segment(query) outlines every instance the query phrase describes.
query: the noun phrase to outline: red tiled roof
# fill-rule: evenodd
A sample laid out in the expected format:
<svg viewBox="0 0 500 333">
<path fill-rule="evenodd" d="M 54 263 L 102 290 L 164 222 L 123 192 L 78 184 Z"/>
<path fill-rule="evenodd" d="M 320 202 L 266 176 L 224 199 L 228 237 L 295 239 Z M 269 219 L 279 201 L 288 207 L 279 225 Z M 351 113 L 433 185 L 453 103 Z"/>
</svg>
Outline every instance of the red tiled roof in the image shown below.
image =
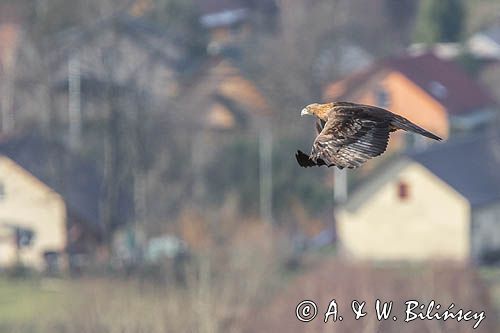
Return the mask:
<svg viewBox="0 0 500 333">
<path fill-rule="evenodd" d="M 464 113 L 479 108 L 495 105 L 493 98 L 462 70 L 455 64 L 449 61 L 442 60 L 430 53 L 415 57 L 392 58 L 387 64 L 394 69 L 399 71 L 432 96 L 445 106 L 449 112 L 457 113 Z M 443 86 L 446 90 L 443 97 L 436 96 L 432 88 L 435 83 Z"/>
<path fill-rule="evenodd" d="M 349 97 L 366 82 L 372 77 L 383 70 L 393 70 L 398 71 L 444 106 L 450 114 L 462 114 L 486 107 L 495 105 L 495 102 L 491 95 L 454 63 L 437 58 L 434 54 L 428 53 L 417 56 L 405 56 L 395 57 L 383 60 L 373 65 L 368 69 L 350 76 L 341 81 L 343 86 L 342 93 L 336 98 Z M 325 96 L 327 98 L 333 94 L 326 89 Z"/>
<path fill-rule="evenodd" d="M 328 84 L 324 92 L 323 97 L 326 102 L 330 102 L 334 99 L 339 100 L 350 99 L 355 92 L 360 90 L 363 85 L 372 77 L 381 72 L 383 68 L 382 63 L 377 63 L 365 69 L 350 75 L 336 82 Z"/>
</svg>

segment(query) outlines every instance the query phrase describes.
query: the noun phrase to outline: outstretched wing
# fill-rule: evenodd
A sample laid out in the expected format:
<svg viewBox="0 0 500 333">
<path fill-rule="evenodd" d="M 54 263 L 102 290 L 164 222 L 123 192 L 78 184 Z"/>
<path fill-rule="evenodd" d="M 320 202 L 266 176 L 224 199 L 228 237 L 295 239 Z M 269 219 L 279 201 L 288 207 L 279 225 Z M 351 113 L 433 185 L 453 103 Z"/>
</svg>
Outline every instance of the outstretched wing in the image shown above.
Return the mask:
<svg viewBox="0 0 500 333">
<path fill-rule="evenodd" d="M 369 111 L 359 110 L 341 110 L 336 112 L 330 116 L 323 129 L 314 142 L 310 158 L 313 161 L 319 164 L 318 162 L 331 166 L 335 165 L 340 168 L 357 168 L 369 159 L 382 154 L 386 150 L 390 133 L 389 120 L 384 117 L 378 117 L 372 114 Z"/>
</svg>

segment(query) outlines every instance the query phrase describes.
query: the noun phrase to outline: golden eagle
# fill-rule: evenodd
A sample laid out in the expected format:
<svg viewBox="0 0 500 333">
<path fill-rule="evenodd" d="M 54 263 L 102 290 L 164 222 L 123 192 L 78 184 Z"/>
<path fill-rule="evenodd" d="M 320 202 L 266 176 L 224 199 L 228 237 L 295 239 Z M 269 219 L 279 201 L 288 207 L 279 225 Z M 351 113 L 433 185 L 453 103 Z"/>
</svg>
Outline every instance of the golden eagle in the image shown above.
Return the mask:
<svg viewBox="0 0 500 333">
<path fill-rule="evenodd" d="M 307 106 L 302 110 L 301 115 L 315 115 L 318 119 L 316 127 L 318 134 L 313 144 L 310 156 L 298 150 L 295 156 L 300 166 L 307 167 L 326 165 L 327 167 L 336 166 L 341 169 L 358 167 L 369 159 L 380 155 L 386 151 L 390 133 L 400 129 L 416 133 L 435 140 L 441 140 L 441 138 L 416 125 L 405 118 L 379 107 L 346 102 L 334 102 L 323 104 L 314 103 Z"/>
</svg>

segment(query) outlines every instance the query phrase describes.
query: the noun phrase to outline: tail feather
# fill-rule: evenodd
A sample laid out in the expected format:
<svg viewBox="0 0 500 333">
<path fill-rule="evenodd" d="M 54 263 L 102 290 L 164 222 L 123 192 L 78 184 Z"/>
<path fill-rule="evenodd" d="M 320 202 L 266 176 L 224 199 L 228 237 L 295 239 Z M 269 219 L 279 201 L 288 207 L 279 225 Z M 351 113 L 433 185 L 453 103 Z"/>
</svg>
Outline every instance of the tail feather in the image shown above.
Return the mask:
<svg viewBox="0 0 500 333">
<path fill-rule="evenodd" d="M 440 141 L 443 139 L 439 137 L 422 128 L 406 119 L 405 118 L 400 116 L 397 116 L 392 119 L 392 125 L 399 129 L 419 134 L 424 136 L 435 140 Z"/>
<path fill-rule="evenodd" d="M 301 167 L 306 167 L 304 168 L 311 167 L 317 165 L 314 161 L 310 159 L 310 157 L 306 154 L 299 150 L 298 150 L 296 154 L 295 155 L 297 161 Z"/>
<path fill-rule="evenodd" d="M 306 154 L 299 150 L 298 150 L 295 155 L 297 161 L 300 166 L 305 168 L 309 167 L 325 165 L 327 164 L 321 159 L 318 159 L 316 162 L 311 159 L 309 155 Z M 328 167 L 332 166 L 334 165 L 328 165 Z"/>
</svg>

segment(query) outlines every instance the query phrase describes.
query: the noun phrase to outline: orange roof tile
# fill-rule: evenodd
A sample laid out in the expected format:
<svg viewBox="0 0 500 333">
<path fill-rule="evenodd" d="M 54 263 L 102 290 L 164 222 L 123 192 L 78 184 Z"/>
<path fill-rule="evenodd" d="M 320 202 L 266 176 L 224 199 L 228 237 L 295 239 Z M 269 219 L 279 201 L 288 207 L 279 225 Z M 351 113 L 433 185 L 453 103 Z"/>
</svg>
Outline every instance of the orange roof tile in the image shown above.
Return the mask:
<svg viewBox="0 0 500 333">
<path fill-rule="evenodd" d="M 454 63 L 437 58 L 434 54 L 428 53 L 417 56 L 403 56 L 390 58 L 380 61 L 364 71 L 356 73 L 342 80 L 327 86 L 324 92 L 324 100 L 342 99 L 351 98 L 357 91 L 362 90 L 364 84 L 380 72 L 389 70 L 398 71 L 418 86 L 446 108 L 449 113 L 460 114 L 495 105 L 494 98 Z M 438 87 L 442 93 L 437 92 Z"/>
</svg>

